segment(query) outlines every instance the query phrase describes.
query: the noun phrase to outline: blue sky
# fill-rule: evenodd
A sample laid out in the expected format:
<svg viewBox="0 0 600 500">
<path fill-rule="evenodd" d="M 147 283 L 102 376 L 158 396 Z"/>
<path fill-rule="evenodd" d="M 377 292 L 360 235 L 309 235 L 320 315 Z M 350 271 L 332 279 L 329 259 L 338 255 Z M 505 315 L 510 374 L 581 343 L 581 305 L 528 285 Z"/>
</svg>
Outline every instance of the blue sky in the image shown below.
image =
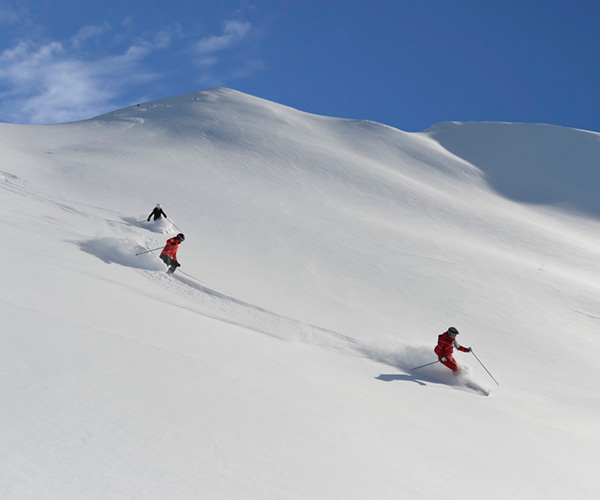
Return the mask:
<svg viewBox="0 0 600 500">
<path fill-rule="evenodd" d="M 596 0 L 463 0 L 284 1 L 268 0 L 173 0 L 169 1 L 141 0 L 0 0 L 0 121 L 14 123 L 55 123 L 84 119 L 134 104 L 222 85 L 309 112 L 331 116 L 372 120 L 410 131 L 421 131 L 440 121 L 490 121 L 537 122 L 600 131 L 600 2 Z"/>
</svg>

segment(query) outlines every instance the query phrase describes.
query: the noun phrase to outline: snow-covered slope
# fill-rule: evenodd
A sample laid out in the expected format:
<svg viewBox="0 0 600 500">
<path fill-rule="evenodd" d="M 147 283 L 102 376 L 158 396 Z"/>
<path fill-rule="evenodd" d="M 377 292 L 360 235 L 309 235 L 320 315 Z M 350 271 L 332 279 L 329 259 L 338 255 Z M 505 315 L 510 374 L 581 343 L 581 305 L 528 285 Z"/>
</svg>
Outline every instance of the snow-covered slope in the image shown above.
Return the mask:
<svg viewBox="0 0 600 500">
<path fill-rule="evenodd" d="M 598 375 L 600 311 L 600 210 L 596 195 L 600 173 L 600 134 L 542 125 L 447 123 L 416 135 L 371 122 L 334 119 L 311 115 L 227 89 L 214 89 L 119 110 L 85 122 L 46 126 L 0 125 L 0 229 L 4 275 L 0 304 L 3 326 L 0 338 L 0 498 L 296 499 L 433 498 L 595 498 L 595 466 L 600 460 Z M 464 374 L 456 379 L 438 364 L 414 372 L 411 368 L 436 360 L 432 350 L 439 334 L 452 324 L 460 329 L 459 342 L 470 346 L 501 385 L 497 386 L 472 354 L 457 353 Z M 178 253 L 182 268 L 170 279 L 155 253 L 135 254 L 158 247 L 179 230 L 187 236 Z M 158 201 L 171 220 L 150 224 L 144 220 Z M 492 392 L 487 397 L 467 387 L 468 383 Z"/>
</svg>

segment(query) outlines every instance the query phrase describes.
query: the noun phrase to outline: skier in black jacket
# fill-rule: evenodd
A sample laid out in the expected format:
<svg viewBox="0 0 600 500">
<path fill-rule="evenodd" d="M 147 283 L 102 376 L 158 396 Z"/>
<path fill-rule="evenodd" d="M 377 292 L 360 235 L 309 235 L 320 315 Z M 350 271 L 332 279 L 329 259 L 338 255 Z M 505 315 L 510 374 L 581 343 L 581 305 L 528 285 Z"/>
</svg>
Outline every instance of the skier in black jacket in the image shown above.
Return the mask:
<svg viewBox="0 0 600 500">
<path fill-rule="evenodd" d="M 147 219 L 147 221 L 150 221 L 151 217 L 154 217 L 154 221 L 161 219 L 162 217 L 167 218 L 166 214 L 162 209 L 159 203 L 156 206 L 150 214 Z"/>
</svg>

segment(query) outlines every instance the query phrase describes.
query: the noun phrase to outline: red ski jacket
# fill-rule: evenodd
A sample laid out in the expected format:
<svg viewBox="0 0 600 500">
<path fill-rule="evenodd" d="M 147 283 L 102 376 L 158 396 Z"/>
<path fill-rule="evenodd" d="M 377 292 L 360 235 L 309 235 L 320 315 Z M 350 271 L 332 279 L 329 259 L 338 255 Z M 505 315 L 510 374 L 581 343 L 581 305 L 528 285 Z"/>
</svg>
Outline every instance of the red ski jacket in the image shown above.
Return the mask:
<svg viewBox="0 0 600 500">
<path fill-rule="evenodd" d="M 463 352 L 470 352 L 469 349 L 462 346 L 457 343 L 456 340 L 449 335 L 447 331 L 438 336 L 438 345 L 433 349 L 440 359 L 443 357 L 449 358 L 453 356 L 454 347 Z"/>
<path fill-rule="evenodd" d="M 161 256 L 165 255 L 176 261 L 177 261 L 177 250 L 181 241 L 178 237 L 173 237 L 168 240 L 165 246 L 160 255 Z"/>
</svg>

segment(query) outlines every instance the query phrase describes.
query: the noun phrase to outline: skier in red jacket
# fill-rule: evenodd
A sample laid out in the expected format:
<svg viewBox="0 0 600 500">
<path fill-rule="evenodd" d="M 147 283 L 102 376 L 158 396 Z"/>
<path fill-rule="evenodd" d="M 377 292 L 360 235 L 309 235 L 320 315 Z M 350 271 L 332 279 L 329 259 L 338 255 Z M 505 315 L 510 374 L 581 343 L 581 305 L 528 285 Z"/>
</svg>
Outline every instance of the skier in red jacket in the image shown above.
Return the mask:
<svg viewBox="0 0 600 500">
<path fill-rule="evenodd" d="M 185 240 L 184 234 L 180 233 L 174 237 L 169 239 L 166 244 L 160 255 L 161 260 L 168 266 L 167 274 L 172 274 L 180 265 L 177 260 L 177 251 L 180 243 Z"/>
<path fill-rule="evenodd" d="M 452 370 L 454 374 L 458 374 L 459 370 L 459 366 L 453 356 L 454 347 L 455 348 L 463 352 L 471 352 L 471 347 L 463 347 L 456 342 L 456 337 L 459 333 L 455 327 L 450 327 L 447 331 L 438 336 L 438 343 L 434 350 L 437 355 L 440 362 Z"/>
</svg>

